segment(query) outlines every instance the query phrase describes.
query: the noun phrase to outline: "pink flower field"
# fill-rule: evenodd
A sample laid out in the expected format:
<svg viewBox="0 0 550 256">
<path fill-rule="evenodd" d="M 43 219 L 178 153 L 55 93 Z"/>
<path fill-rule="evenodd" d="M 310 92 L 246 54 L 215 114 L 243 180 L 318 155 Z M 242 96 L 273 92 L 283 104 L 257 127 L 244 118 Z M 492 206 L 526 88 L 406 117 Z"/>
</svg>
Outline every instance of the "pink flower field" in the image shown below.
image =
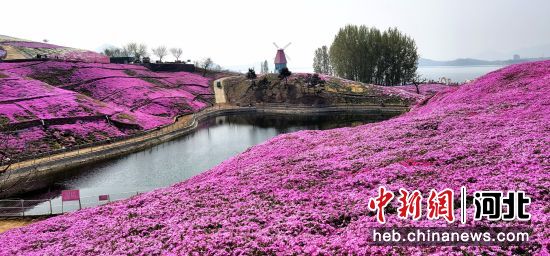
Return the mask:
<svg viewBox="0 0 550 256">
<path fill-rule="evenodd" d="M 0 48 L 5 48 L 7 52 L 7 56 L 1 56 L 7 59 L 31 59 L 35 58 L 39 55 L 46 56 L 51 59 L 57 59 L 67 61 L 74 61 L 96 63 L 109 63 L 109 59 L 107 56 L 91 51 L 62 46 L 46 43 L 30 41 L 23 39 L 0 35 Z"/>
<path fill-rule="evenodd" d="M 107 138 L 132 134 L 140 130 L 146 130 L 172 123 L 175 117 L 195 112 L 211 105 L 212 95 L 209 79 L 196 74 L 183 72 L 169 73 L 155 73 L 141 66 L 76 62 L 42 61 L 32 62 L 0 63 L 0 124 L 10 128 L 0 133 L 0 138 L 20 142 L 11 144 L 8 152 L 13 156 L 20 153 L 38 153 L 62 148 L 84 143 L 99 141 Z M 30 136 L 29 133 L 39 133 L 43 136 Z"/>
<path fill-rule="evenodd" d="M 433 95 L 437 93 L 451 88 L 456 87 L 457 86 L 452 86 L 441 84 L 420 84 L 419 86 L 419 90 L 421 95 Z M 403 85 L 401 86 L 393 86 L 393 88 L 396 88 L 404 90 L 412 93 L 416 93 L 416 87 L 413 85 Z"/>
<path fill-rule="evenodd" d="M 480 255 L 521 254 L 548 255 L 550 236 L 549 202 L 550 96 L 550 60 L 506 67 L 483 76 L 472 83 L 442 91 L 427 101 L 419 104 L 409 113 L 387 121 L 355 127 L 321 131 L 303 131 L 282 135 L 249 149 L 202 174 L 168 188 L 160 189 L 125 200 L 52 218 L 0 234 L 0 255 L 220 255 L 235 254 L 258 255 L 295 255 L 302 254 L 325 255 L 387 255 L 391 254 Z M 479 190 L 523 190 L 533 199 L 527 210 L 532 216 L 529 222 L 494 222 L 473 220 L 473 205 L 468 205 L 468 226 L 504 226 L 533 228 L 529 244 L 507 247 L 401 247 L 375 246 L 369 243 L 370 229 L 383 226 L 463 226 L 459 221 L 449 225 L 444 220 L 432 221 L 423 216 L 417 221 L 399 219 L 395 213 L 386 213 L 386 225 L 379 224 L 368 207 L 368 200 L 376 195 L 379 185 L 396 192 L 399 188 L 418 189 L 426 196 L 430 189 L 450 188 L 458 192 L 464 184 L 470 193 Z M 108 97 L 102 79 L 73 87 L 96 99 Z M 123 107 L 137 100 L 133 94 L 127 94 L 126 99 L 110 99 L 110 103 Z M 150 93 L 151 97 L 176 84 L 175 80 L 157 78 L 166 85 Z M 127 85 L 117 80 L 112 90 L 124 90 Z M 134 84 L 139 88 L 147 86 L 140 82 Z M 155 109 L 147 109 L 146 113 L 157 113 Z M 457 207 L 455 214 L 459 219 L 461 213 Z M 392 206 L 397 208 L 398 202 L 394 199 Z M 120 70 L 112 68 L 118 77 Z"/>
</svg>

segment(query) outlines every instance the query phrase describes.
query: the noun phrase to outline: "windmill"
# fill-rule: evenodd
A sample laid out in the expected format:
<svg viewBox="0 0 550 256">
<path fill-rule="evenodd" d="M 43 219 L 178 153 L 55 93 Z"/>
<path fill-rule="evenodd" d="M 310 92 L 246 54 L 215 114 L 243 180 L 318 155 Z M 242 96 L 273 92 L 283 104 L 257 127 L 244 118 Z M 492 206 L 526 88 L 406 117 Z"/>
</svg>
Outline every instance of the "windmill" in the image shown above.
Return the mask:
<svg viewBox="0 0 550 256">
<path fill-rule="evenodd" d="M 275 63 L 275 72 L 279 73 L 282 69 L 287 67 L 287 58 L 284 51 L 291 43 L 289 42 L 287 45 L 282 48 L 280 47 L 275 43 L 273 43 L 276 48 L 277 48 L 277 52 L 275 58 L 274 65 Z"/>
</svg>

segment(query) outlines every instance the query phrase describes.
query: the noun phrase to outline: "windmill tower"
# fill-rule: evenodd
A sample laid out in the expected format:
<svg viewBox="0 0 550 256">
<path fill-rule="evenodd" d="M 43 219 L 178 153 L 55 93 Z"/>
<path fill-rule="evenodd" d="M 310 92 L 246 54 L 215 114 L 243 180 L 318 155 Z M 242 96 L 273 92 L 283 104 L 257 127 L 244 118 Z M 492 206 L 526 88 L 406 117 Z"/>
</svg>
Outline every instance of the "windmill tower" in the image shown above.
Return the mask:
<svg viewBox="0 0 550 256">
<path fill-rule="evenodd" d="M 291 43 L 289 42 L 287 45 L 282 48 L 281 48 L 275 43 L 273 43 L 274 45 L 277 49 L 277 51 L 274 62 L 275 66 L 275 72 L 278 73 L 282 70 L 280 69 L 286 68 L 287 66 L 287 58 L 284 51 Z"/>
</svg>

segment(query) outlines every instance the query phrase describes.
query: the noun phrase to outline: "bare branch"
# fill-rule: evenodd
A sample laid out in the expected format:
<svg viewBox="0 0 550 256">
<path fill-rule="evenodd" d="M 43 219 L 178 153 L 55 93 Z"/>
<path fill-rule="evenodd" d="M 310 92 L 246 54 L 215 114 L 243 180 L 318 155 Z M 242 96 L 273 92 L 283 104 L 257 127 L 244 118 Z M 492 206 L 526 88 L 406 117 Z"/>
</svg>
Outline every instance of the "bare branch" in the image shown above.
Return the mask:
<svg viewBox="0 0 550 256">
<path fill-rule="evenodd" d="M 182 55 L 183 51 L 181 48 L 171 48 L 170 50 L 171 54 L 175 57 L 176 61 L 179 61 L 180 56 Z"/>
<path fill-rule="evenodd" d="M 162 58 L 168 55 L 167 47 L 165 46 L 159 46 L 153 49 L 152 50 L 153 54 L 158 57 L 159 57 L 159 61 L 162 62 Z"/>
</svg>

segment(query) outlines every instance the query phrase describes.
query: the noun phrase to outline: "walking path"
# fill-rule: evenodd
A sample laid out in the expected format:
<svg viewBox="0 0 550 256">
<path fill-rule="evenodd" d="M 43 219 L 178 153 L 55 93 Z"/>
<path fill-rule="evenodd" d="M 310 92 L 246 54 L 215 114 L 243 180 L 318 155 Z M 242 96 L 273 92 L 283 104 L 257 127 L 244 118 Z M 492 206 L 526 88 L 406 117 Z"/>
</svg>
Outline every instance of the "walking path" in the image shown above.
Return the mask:
<svg viewBox="0 0 550 256">
<path fill-rule="evenodd" d="M 37 218 L 18 218 L 4 219 L 0 219 L 0 234 L 7 231 L 11 229 L 17 228 L 28 225 L 34 222 L 39 221 L 44 219 L 44 217 L 39 217 Z"/>
<path fill-rule="evenodd" d="M 225 92 L 224 82 L 227 78 L 228 79 L 233 77 L 223 77 L 225 78 L 221 78 L 214 81 L 214 86 L 215 100 L 216 104 L 224 104 L 228 103 L 227 100 L 227 98 Z"/>
</svg>

